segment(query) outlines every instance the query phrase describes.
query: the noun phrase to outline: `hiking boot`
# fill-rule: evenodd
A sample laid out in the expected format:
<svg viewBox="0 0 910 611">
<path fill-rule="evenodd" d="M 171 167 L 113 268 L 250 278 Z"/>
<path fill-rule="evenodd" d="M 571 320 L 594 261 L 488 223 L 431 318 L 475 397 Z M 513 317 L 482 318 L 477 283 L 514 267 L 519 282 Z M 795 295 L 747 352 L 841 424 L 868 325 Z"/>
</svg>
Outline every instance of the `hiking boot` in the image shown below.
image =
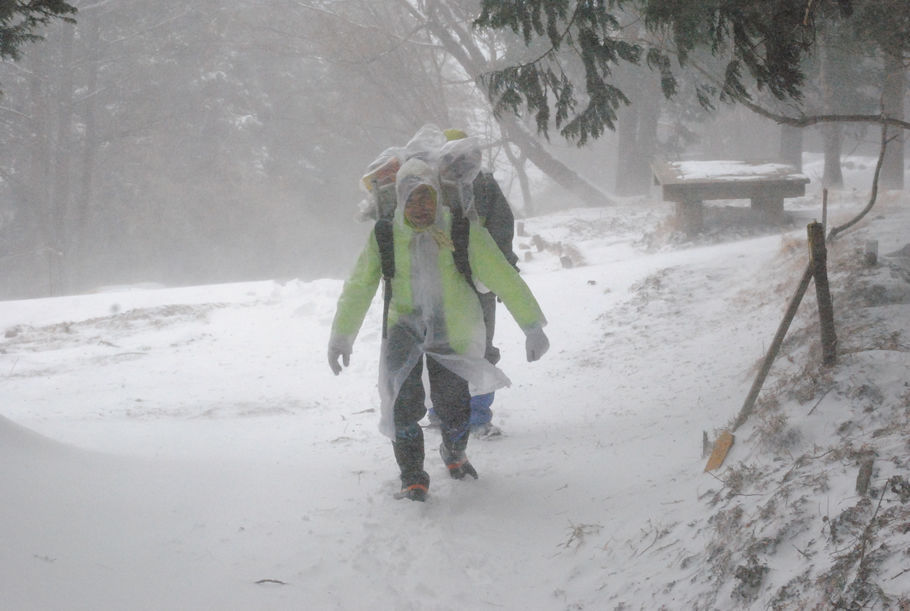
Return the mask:
<svg viewBox="0 0 910 611">
<path fill-rule="evenodd" d="M 500 428 L 489 422 L 471 427 L 471 436 L 480 439 L 489 439 L 501 436 L 502 432 Z"/>
<path fill-rule="evenodd" d="M 402 474 L 401 478 L 402 482 L 402 487 L 399 493 L 394 494 L 396 499 L 408 499 L 410 500 L 424 502 L 427 496 L 429 483 L 429 477 L 426 472 L 422 471 L 412 474 Z"/>
<path fill-rule="evenodd" d="M 471 475 L 474 479 L 478 479 L 478 474 L 467 458 L 464 450 L 454 451 L 450 451 L 443 442 L 439 449 L 441 457 L 449 471 L 450 476 L 454 479 L 464 479 L 465 475 Z"/>
<path fill-rule="evenodd" d="M 428 488 L 422 484 L 412 484 L 408 486 L 403 486 L 400 492 L 395 495 L 395 499 L 408 499 L 414 501 L 425 502 L 428 494 Z"/>
</svg>

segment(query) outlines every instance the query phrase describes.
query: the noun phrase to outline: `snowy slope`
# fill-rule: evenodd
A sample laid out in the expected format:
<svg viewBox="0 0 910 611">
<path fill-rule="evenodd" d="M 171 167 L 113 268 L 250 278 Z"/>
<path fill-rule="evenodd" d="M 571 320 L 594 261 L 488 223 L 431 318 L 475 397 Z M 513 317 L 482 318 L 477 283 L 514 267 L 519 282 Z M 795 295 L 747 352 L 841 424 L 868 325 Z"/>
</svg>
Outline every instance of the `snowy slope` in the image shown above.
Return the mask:
<svg viewBox="0 0 910 611">
<path fill-rule="evenodd" d="M 523 363 L 523 335 L 502 309 L 497 339 L 513 386 L 498 393 L 494 411 L 505 436 L 493 441 L 472 440 L 468 451 L 481 476 L 478 481 L 451 481 L 435 453 L 439 434 L 427 432 L 431 496 L 426 504 L 392 500 L 399 482 L 389 442 L 379 434 L 375 383 L 380 309 L 375 302 L 356 344 L 351 367 L 334 378 L 325 361 L 325 344 L 341 281 L 251 283 L 176 289 L 140 289 L 0 304 L 0 490 L 0 609 L 461 609 L 748 608 L 824 606 L 827 570 L 859 539 L 842 512 L 853 507 L 856 524 L 891 515 L 890 553 L 871 540 L 880 609 L 910 595 L 910 573 L 900 494 L 886 490 L 888 480 L 907 471 L 910 299 L 895 256 L 870 269 L 855 264 L 854 249 L 874 235 L 883 254 L 900 250 L 910 238 L 910 201 L 886 193 L 872 216 L 831 250 L 835 296 L 843 355 L 833 371 L 818 368 L 813 298 L 807 297 L 754 418 L 743 427 L 722 471 L 704 474 L 702 434 L 713 436 L 737 414 L 805 263 L 804 223 L 820 212 L 816 196 L 796 201 L 795 229 L 786 233 L 718 231 L 692 245 L 668 237 L 670 207 L 643 200 L 608 209 L 580 209 L 525 221 L 523 273 L 548 315 L 552 349 L 539 363 Z M 868 496 L 853 491 L 858 460 L 879 452 Z M 831 219 L 847 218 L 863 207 L 863 196 L 846 193 L 832 201 Z M 883 291 L 886 297 L 870 305 L 862 300 Z"/>
</svg>

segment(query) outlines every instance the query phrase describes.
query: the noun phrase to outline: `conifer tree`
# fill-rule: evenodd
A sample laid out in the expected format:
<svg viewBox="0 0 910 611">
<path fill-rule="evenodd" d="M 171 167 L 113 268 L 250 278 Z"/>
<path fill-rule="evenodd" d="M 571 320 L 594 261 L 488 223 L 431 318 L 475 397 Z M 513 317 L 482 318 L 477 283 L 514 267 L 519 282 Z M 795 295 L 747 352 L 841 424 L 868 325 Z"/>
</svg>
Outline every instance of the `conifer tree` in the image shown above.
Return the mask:
<svg viewBox="0 0 910 611">
<path fill-rule="evenodd" d="M 35 32 L 42 26 L 48 24 L 52 19 L 57 18 L 69 21 L 73 20 L 71 16 L 76 13 L 76 8 L 63 0 L 31 0 L 27 2 L 11 2 L 3 0 L 0 4 L 0 60 L 7 59 L 15 60 L 19 59 L 22 46 L 29 42 L 33 42 L 43 38 Z"/>
<path fill-rule="evenodd" d="M 55 18 L 61 18 L 67 20 L 73 20 L 70 16 L 76 13 L 76 8 L 63 0 L 32 0 L 28 2 L 0 2 L 0 59 L 5 58 L 18 59 L 23 44 L 42 39 L 35 32 L 39 27 L 45 25 Z"/>
<path fill-rule="evenodd" d="M 800 100 L 806 83 L 802 60 L 815 51 L 818 24 L 824 20 L 848 20 L 886 53 L 906 59 L 910 28 L 910 4 L 904 0 L 713 0 L 613 0 L 599 3 L 580 0 L 483 0 L 475 27 L 510 30 L 522 36 L 529 50 L 525 60 L 504 65 L 484 76 L 488 92 L 498 111 L 527 112 L 536 118 L 538 131 L 546 136 L 553 125 L 565 138 L 580 145 L 615 127 L 616 109 L 631 102 L 616 82 L 613 71 L 624 62 L 648 67 L 658 73 L 664 94 L 671 97 L 678 89 L 677 74 L 695 52 L 709 50 L 721 77 L 696 84 L 698 100 L 707 108 L 717 101 L 750 103 L 754 91 L 765 91 L 779 100 Z M 659 45 L 625 39 L 618 16 L 622 12 L 636 12 Z M 544 42 L 546 48 L 529 51 Z"/>
</svg>

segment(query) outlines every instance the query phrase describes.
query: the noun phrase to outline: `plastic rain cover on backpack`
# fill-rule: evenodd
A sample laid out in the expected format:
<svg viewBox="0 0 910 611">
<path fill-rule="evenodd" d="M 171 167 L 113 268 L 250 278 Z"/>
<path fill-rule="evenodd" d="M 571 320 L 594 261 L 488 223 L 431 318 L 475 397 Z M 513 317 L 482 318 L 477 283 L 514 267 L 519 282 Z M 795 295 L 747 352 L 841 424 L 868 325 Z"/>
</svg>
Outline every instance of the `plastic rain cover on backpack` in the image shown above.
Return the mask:
<svg viewBox="0 0 910 611">
<path fill-rule="evenodd" d="M 358 216 L 361 220 L 391 217 L 396 205 L 394 190 L 395 174 L 402 163 L 413 157 L 424 161 L 437 171 L 440 182 L 443 204 L 451 208 L 460 208 L 465 217 L 472 220 L 478 218 L 474 207 L 473 182 L 481 170 L 482 156 L 479 139 L 472 137 L 447 142 L 444 132 L 433 124 L 422 126 L 404 147 L 391 147 L 385 150 L 370 164 L 361 180 L 361 186 L 369 197 L 362 205 Z"/>
<path fill-rule="evenodd" d="M 424 161 L 432 164 L 438 151 L 446 144 L 447 139 L 443 131 L 435 125 L 431 124 L 426 124 L 419 129 L 411 139 L 404 147 L 407 155 L 408 159 L 415 157 Z"/>
<path fill-rule="evenodd" d="M 438 168 L 444 203 L 450 208 L 460 208 L 464 216 L 470 220 L 477 220 L 478 216 L 474 204 L 473 182 L 481 171 L 482 157 L 479 140 L 473 136 L 449 142 L 442 146 L 437 155 L 436 164 Z"/>
<path fill-rule="evenodd" d="M 369 197 L 361 207 L 360 216 L 363 219 L 391 218 L 396 206 L 395 187 L 395 177 L 400 166 L 407 157 L 405 149 L 400 147 L 392 147 L 382 152 L 374 161 L 369 164 L 360 184 Z"/>
<path fill-rule="evenodd" d="M 452 215 L 442 206 L 437 205 L 435 223 L 425 230 L 415 230 L 405 223 L 403 211 L 411 191 L 422 185 L 428 185 L 437 195 L 441 190 L 437 170 L 420 159 L 408 159 L 398 171 L 396 183 L 397 205 L 394 221 L 397 234 L 413 233 L 409 247 L 410 266 L 397 266 L 397 269 L 410 269 L 411 311 L 390 322 L 387 338 L 383 342 L 380 361 L 379 384 L 381 403 L 380 432 L 393 438 L 395 433 L 393 408 L 395 400 L 405 380 L 423 354 L 430 356 L 452 372 L 468 381 L 471 395 L 484 394 L 509 385 L 510 381 L 504 373 L 485 359 L 486 334 L 481 307 L 472 289 L 460 273 L 448 268 L 457 275 L 443 279 L 439 262 L 440 248 L 449 248 L 439 234 L 448 237 Z M 468 319 L 468 338 L 456 338 L 461 352 L 456 352 L 448 333 L 446 305 L 459 308 L 457 315 Z"/>
</svg>

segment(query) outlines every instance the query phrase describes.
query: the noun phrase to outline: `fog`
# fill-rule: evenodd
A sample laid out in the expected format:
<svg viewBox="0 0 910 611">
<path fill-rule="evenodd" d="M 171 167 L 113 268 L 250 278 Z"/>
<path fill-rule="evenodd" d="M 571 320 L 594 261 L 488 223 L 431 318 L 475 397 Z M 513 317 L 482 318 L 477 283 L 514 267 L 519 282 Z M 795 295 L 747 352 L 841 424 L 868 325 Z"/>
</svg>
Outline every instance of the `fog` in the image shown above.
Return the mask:
<svg viewBox="0 0 910 611">
<path fill-rule="evenodd" d="M 533 124 L 517 122 L 504 131 L 466 68 L 434 38 L 426 16 L 394 1 L 309 2 L 82 0 L 75 24 L 55 23 L 41 32 L 47 40 L 26 47 L 21 61 L 0 63 L 0 300 L 86 292 L 113 285 L 151 283 L 171 286 L 260 279 L 341 277 L 346 273 L 371 226 L 354 219 L 362 196 L 357 185 L 366 165 L 383 149 L 405 143 L 421 125 L 458 126 L 487 141 L 484 164 L 494 171 L 520 218 L 578 205 L 603 205 L 647 193 L 651 187 L 649 163 L 655 156 L 762 159 L 792 158 L 792 150 L 824 150 L 831 155 L 876 149 L 877 136 L 860 128 L 806 131 L 784 148 L 781 128 L 741 107 L 720 106 L 713 114 L 703 110 L 685 88 L 672 102 L 662 99 L 657 77 L 644 68 L 617 70 L 617 80 L 633 101 L 621 111 L 616 131 L 581 149 L 553 134 L 549 141 L 535 134 Z M 838 95 L 846 109 L 867 110 L 876 98 L 875 70 L 864 70 L 871 82 L 855 82 L 855 95 Z M 452 3 L 445 15 L 434 16 L 446 26 L 466 28 L 475 7 L 470 3 Z M 502 36 L 474 31 L 472 46 L 490 53 L 501 47 Z M 831 67 L 858 64 L 834 57 L 825 78 L 849 78 Z M 809 100 L 831 101 L 823 88 L 809 87 Z M 577 178 L 559 180 L 567 167 Z M 532 144 L 543 145 L 534 158 Z"/>
</svg>

